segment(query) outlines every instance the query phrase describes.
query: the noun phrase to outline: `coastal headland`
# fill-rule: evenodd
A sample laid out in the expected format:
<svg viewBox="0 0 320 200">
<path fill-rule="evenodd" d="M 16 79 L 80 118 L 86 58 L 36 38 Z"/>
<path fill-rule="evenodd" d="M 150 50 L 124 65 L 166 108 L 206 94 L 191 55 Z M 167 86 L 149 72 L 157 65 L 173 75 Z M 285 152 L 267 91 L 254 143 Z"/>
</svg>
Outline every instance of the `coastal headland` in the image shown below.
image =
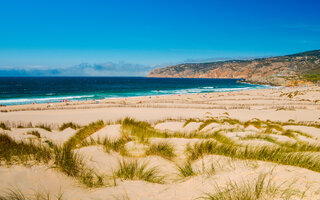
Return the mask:
<svg viewBox="0 0 320 200">
<path fill-rule="evenodd" d="M 248 82 L 258 84 L 263 84 L 281 86 L 290 86 L 313 85 L 315 82 L 319 84 L 320 78 L 319 71 L 320 73 L 320 50 L 316 50 L 312 51 L 308 51 L 289 55 L 264 58 L 233 60 L 227 60 L 202 63 L 187 63 L 159 68 L 155 69 L 148 74 L 149 77 L 169 77 L 192 78 L 235 78 L 244 79 Z"/>
</svg>

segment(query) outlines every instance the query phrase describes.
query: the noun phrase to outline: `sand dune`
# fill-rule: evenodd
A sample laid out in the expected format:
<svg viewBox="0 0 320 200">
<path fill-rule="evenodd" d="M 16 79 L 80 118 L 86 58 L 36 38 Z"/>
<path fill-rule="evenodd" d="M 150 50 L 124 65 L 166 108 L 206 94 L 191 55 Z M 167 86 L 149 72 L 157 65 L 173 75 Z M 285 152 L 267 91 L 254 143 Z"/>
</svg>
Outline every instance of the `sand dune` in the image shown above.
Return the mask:
<svg viewBox="0 0 320 200">
<path fill-rule="evenodd" d="M 245 193 L 255 199 L 320 199 L 320 177 L 319 141 L 320 133 L 320 89 L 316 87 L 305 87 L 301 88 L 281 88 L 262 90 L 200 94 L 142 97 L 102 100 L 98 105 L 91 102 L 72 102 L 68 105 L 60 103 L 49 107 L 45 105 L 26 105 L 1 108 L 0 117 L 1 127 L 0 154 L 0 195 L 6 195 L 10 189 L 32 197 L 49 194 L 52 199 L 88 199 L 128 199 L 132 200 L 149 199 L 168 199 L 183 200 L 207 197 L 208 192 L 212 195 L 238 196 Z M 73 122 L 83 126 L 76 130 L 70 127 L 60 131 L 59 126 L 67 122 Z M 105 121 L 89 124 L 98 120 Z M 261 183 L 257 192 L 257 183 Z M 43 124 L 43 129 L 38 125 Z"/>
</svg>

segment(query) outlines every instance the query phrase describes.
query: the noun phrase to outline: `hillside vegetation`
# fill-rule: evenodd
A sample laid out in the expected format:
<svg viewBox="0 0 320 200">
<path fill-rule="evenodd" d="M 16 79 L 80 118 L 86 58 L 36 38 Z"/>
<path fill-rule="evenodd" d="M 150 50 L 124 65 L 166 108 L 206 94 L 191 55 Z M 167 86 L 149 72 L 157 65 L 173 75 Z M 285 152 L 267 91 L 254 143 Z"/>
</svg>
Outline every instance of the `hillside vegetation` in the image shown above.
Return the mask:
<svg viewBox="0 0 320 200">
<path fill-rule="evenodd" d="M 214 62 L 204 63 L 190 63 L 171 66 L 156 69 L 150 72 L 148 76 L 151 77 L 170 77 L 193 78 L 238 78 L 245 79 L 249 82 L 261 84 L 280 85 L 293 85 L 319 83 L 320 77 L 320 50 L 314 50 L 301 53 L 277 57 L 263 58 L 248 60 L 234 60 Z"/>
</svg>

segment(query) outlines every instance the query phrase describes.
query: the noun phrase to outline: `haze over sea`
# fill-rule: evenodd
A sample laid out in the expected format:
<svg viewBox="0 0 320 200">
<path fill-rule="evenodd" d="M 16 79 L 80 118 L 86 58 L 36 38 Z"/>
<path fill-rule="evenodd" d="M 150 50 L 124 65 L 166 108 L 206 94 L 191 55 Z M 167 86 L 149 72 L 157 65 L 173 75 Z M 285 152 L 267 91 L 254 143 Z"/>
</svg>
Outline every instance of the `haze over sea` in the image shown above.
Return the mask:
<svg viewBox="0 0 320 200">
<path fill-rule="evenodd" d="M 234 91 L 267 88 L 271 86 L 258 85 L 243 83 L 239 83 L 237 79 L 198 79 L 176 78 L 158 78 L 136 77 L 0 77 L 0 104 L 5 105 L 12 105 L 36 103 L 50 103 L 63 101 L 67 99 L 70 101 L 97 100 L 97 99 L 126 97 L 143 96 L 165 95 L 176 94 L 199 93 Z"/>
</svg>

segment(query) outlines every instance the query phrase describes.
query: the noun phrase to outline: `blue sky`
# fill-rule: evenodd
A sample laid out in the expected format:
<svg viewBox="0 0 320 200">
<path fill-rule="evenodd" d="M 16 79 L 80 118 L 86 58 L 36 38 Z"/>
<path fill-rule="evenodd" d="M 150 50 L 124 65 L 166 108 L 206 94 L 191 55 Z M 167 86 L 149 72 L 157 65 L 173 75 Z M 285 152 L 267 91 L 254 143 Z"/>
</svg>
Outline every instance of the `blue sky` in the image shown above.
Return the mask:
<svg viewBox="0 0 320 200">
<path fill-rule="evenodd" d="M 320 0 L 222 0 L 87 0 L 0 0 L 0 69 L 62 68 L 69 67 L 83 63 L 96 64 L 112 63 L 116 65 L 123 63 L 127 65 L 134 64 L 135 69 L 141 65 L 144 70 L 150 66 L 183 62 L 191 59 L 196 60 L 220 58 L 231 58 L 282 55 L 309 50 L 320 49 Z"/>
</svg>

